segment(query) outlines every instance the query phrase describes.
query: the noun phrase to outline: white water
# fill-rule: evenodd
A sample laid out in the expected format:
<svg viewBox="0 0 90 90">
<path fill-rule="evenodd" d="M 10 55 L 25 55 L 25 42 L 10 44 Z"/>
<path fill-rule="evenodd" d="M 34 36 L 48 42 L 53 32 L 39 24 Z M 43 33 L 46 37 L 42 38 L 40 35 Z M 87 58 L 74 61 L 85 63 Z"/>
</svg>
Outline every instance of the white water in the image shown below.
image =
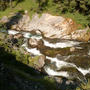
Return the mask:
<svg viewBox="0 0 90 90">
<path fill-rule="evenodd" d="M 70 41 L 63 42 L 59 42 L 54 44 L 55 43 L 50 43 L 47 41 L 43 39 L 44 43 L 44 45 L 52 48 L 61 48 L 70 47 L 80 44 L 80 42 Z M 28 32 L 21 32 L 25 38 L 30 38 L 31 37 L 37 39 L 42 39 L 42 36 L 35 36 L 37 35 L 31 36 L 33 35 Z M 14 35 L 20 32 L 13 30 L 8 30 L 8 34 L 13 34 Z"/>
<path fill-rule="evenodd" d="M 54 76 L 58 76 L 69 77 L 68 73 L 64 71 L 57 72 L 52 69 L 48 67 L 48 69 L 46 66 L 45 71 L 49 74 L 47 75 Z"/>
<path fill-rule="evenodd" d="M 22 32 L 23 36 L 26 38 L 30 38 L 31 34 L 28 32 Z"/>
<path fill-rule="evenodd" d="M 52 48 L 61 48 L 70 47 L 80 44 L 80 42 L 70 41 L 63 42 L 59 42 L 54 44 L 52 43 L 47 42 L 49 41 L 44 40 L 44 45 Z"/>
<path fill-rule="evenodd" d="M 83 75 L 85 75 L 89 73 L 90 73 L 90 68 L 85 70 L 86 69 L 80 68 L 77 69 L 81 72 L 82 72 Z"/>
<path fill-rule="evenodd" d="M 60 68 L 64 67 L 62 66 L 70 67 L 74 67 L 84 75 L 87 75 L 85 74 L 90 73 L 90 67 L 88 70 L 86 69 L 81 68 L 76 66 L 75 64 L 66 62 L 64 61 L 60 61 L 60 60 L 56 58 L 46 57 L 48 59 L 52 61 L 50 62 L 57 62 L 55 63 L 58 69 L 60 70 Z M 48 71 L 45 72 L 49 73 L 49 69 L 51 73 L 51 70 L 49 68 Z M 52 72 L 53 72 L 53 71 L 52 70 Z M 54 73 L 55 73 L 55 72 L 54 71 Z M 57 74 L 57 73 L 56 72 L 56 74 Z"/>
<path fill-rule="evenodd" d="M 66 62 L 62 60 L 59 60 L 59 59 L 46 56 L 47 59 L 51 60 L 51 62 L 56 62 L 56 65 L 58 69 L 59 69 L 64 66 L 70 67 L 73 66 L 71 67 L 75 67 L 77 66 L 71 63 Z"/>
<path fill-rule="evenodd" d="M 59 59 L 55 58 L 53 58 L 46 56 L 47 59 L 51 60 L 51 62 L 56 62 L 56 65 L 58 69 L 59 69 L 64 66 L 70 67 L 74 67 L 78 70 L 84 75 L 87 75 L 85 74 L 90 73 L 90 68 L 88 69 L 84 69 L 76 66 L 75 64 L 66 62 L 62 60 L 60 61 Z M 52 48 L 61 48 L 70 47 L 80 44 L 80 42 L 70 41 L 63 42 L 59 42 L 54 44 L 53 43 L 49 43 L 49 42 L 43 39 L 44 43 L 44 45 Z M 49 75 L 56 76 L 61 76 L 68 77 L 68 73 L 63 71 L 57 72 L 52 69 L 48 67 L 46 67 L 45 70 Z M 27 43 L 26 43 L 21 46 L 25 47 L 26 50 L 31 53 L 35 55 L 41 55 L 40 51 L 35 48 L 29 48 L 27 47 Z M 31 37 L 37 39 L 42 39 L 42 36 L 38 36 L 37 38 L 37 36 L 33 36 L 28 32 L 21 32 L 26 39 L 27 39 Z M 8 34 L 12 34 L 14 35 L 20 32 L 13 30 L 8 30 Z M 90 55 L 90 51 L 89 50 L 88 55 Z M 67 58 L 71 57 L 69 55 L 66 59 L 67 61 Z M 80 48 L 78 49 L 83 49 L 81 48 Z"/>
<path fill-rule="evenodd" d="M 10 34 L 14 35 L 20 32 L 13 30 L 8 30 L 8 34 Z"/>
<path fill-rule="evenodd" d="M 41 55 L 40 51 L 38 50 L 36 49 L 38 48 L 31 48 L 31 49 L 27 47 L 25 47 L 26 50 L 31 53 L 35 55 Z"/>
</svg>

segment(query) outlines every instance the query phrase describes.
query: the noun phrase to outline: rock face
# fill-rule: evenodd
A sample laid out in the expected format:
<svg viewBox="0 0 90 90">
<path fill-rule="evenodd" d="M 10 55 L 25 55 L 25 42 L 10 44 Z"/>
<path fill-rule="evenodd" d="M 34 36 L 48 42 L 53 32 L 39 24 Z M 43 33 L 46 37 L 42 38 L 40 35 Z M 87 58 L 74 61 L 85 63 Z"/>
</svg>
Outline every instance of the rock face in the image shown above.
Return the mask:
<svg viewBox="0 0 90 90">
<path fill-rule="evenodd" d="M 88 34 L 86 29 L 84 30 L 77 30 L 77 26 L 78 26 L 73 20 L 69 18 L 65 18 L 60 16 L 53 16 L 49 14 L 45 13 L 46 14 L 42 14 L 42 15 L 39 19 L 39 15 L 37 14 L 36 14 L 33 16 L 31 21 L 30 22 L 30 17 L 26 14 L 22 16 L 23 17 L 19 20 L 18 24 L 13 25 L 12 28 L 12 29 L 16 30 L 20 30 L 21 32 L 21 30 L 28 31 L 30 32 L 34 30 L 37 34 L 37 31 L 42 33 L 44 37 L 52 39 L 56 38 L 65 39 L 71 39 L 83 41 L 88 41 L 90 38 L 89 31 Z"/>
</svg>

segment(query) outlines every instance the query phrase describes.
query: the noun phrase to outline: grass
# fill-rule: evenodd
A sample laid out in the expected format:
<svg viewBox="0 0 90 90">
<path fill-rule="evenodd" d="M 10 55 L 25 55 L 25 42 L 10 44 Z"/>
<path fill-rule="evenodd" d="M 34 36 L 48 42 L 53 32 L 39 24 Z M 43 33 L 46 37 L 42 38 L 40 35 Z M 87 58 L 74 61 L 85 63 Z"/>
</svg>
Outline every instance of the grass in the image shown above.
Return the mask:
<svg viewBox="0 0 90 90">
<path fill-rule="evenodd" d="M 8 7 L 10 8 L 8 8 L 4 11 L 0 11 L 0 18 L 4 16 L 10 16 L 15 13 L 22 10 L 28 10 L 30 16 L 32 16 L 33 13 L 37 10 L 38 4 L 34 2 L 36 1 L 34 0 L 26 0 L 20 3 L 16 6 L 12 8 Z M 15 4 L 15 2 L 13 2 L 13 7 Z"/>
</svg>

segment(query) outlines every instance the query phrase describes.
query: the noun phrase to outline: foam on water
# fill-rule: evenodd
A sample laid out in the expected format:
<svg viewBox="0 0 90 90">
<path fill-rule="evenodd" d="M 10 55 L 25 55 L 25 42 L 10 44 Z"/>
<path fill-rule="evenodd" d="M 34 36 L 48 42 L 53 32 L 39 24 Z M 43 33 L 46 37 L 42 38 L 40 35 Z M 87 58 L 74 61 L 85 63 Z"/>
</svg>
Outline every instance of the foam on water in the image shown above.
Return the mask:
<svg viewBox="0 0 90 90">
<path fill-rule="evenodd" d="M 27 47 L 27 43 L 25 43 L 21 46 L 23 47 Z"/>
<path fill-rule="evenodd" d="M 90 73 L 90 68 L 88 69 L 89 70 L 78 67 L 73 63 L 69 63 L 64 61 L 60 61 L 60 60 L 56 58 L 46 57 L 47 59 L 51 60 L 51 64 L 53 62 L 57 62 L 55 63 L 58 69 L 60 70 L 63 66 L 70 67 L 74 67 L 84 75 L 87 75 L 85 74 Z M 47 69 L 49 70 L 45 72 L 50 73 L 52 71 L 48 71 L 51 69 Z M 54 73 L 55 73 L 55 72 L 54 71 Z M 57 75 L 57 72 L 56 73 Z"/>
<path fill-rule="evenodd" d="M 8 34 L 13 34 L 14 35 L 20 32 L 13 30 L 8 30 Z"/>
<path fill-rule="evenodd" d="M 90 73 L 90 67 L 89 69 L 85 69 L 78 67 L 73 63 L 69 63 L 65 61 L 57 59 L 58 58 L 54 58 L 46 56 L 47 59 L 51 60 L 51 64 L 53 62 L 57 62 L 55 63 L 57 68 L 59 69 L 63 67 L 63 66 L 70 67 L 74 67 L 78 70 L 84 75 L 87 75 L 85 74 Z M 49 42 L 43 39 L 44 43 L 44 45 L 52 48 L 61 48 L 70 47 L 80 44 L 80 42 L 72 41 L 60 42 L 53 44 L 54 43 L 49 43 Z M 68 77 L 69 76 L 67 72 L 63 71 L 58 72 L 56 71 L 55 71 L 49 67 L 45 67 L 45 71 L 50 75 L 55 76 L 61 76 Z M 41 55 L 40 51 L 38 50 L 36 49 L 38 48 L 29 48 L 27 47 L 27 43 L 25 43 L 21 46 L 23 47 L 29 52 L 35 55 Z M 42 36 L 33 35 L 28 32 L 21 32 L 26 39 L 27 39 L 31 37 L 37 39 L 42 39 Z M 20 33 L 20 32 L 13 30 L 8 30 L 8 34 L 13 34 L 14 35 L 18 33 Z M 68 56 L 64 58 L 66 60 L 71 57 L 69 56 Z M 90 55 L 90 51 L 89 49 L 88 55 Z M 83 48 L 78 48 L 81 49 Z"/>
<path fill-rule="evenodd" d="M 25 47 L 26 50 L 31 53 L 35 55 L 41 55 L 40 51 L 38 50 L 36 49 L 38 48 L 31 48 L 31 49 L 27 47 Z"/>
<path fill-rule="evenodd" d="M 67 72 L 63 71 L 59 72 L 57 72 L 52 69 L 48 67 L 46 67 L 45 70 L 48 74 L 48 75 L 55 76 L 59 76 L 68 77 L 69 76 Z"/>
<path fill-rule="evenodd" d="M 37 35 L 32 35 L 31 33 L 27 32 L 23 32 L 23 36 L 26 38 L 32 38 L 30 37 L 37 39 L 42 39 L 42 37 Z"/>
<path fill-rule="evenodd" d="M 59 59 L 46 56 L 47 59 L 51 60 L 51 62 L 56 62 L 56 65 L 58 69 L 59 69 L 64 66 L 72 67 L 70 66 L 75 67 L 77 66 L 71 63 L 66 62 L 62 60 L 59 60 Z"/>
<path fill-rule="evenodd" d="M 23 32 L 23 36 L 26 38 L 30 38 L 31 36 L 32 35 L 28 32 Z"/>
<path fill-rule="evenodd" d="M 47 42 L 49 41 L 43 40 L 44 41 L 44 45 L 52 48 L 61 48 L 70 47 L 80 44 L 80 42 L 70 41 L 63 42 L 59 42 L 54 44 L 52 43 Z"/>
<path fill-rule="evenodd" d="M 86 69 L 80 68 L 77 69 L 81 72 L 82 72 L 83 75 L 85 75 L 89 73 L 90 73 L 90 68 L 85 70 Z"/>
</svg>

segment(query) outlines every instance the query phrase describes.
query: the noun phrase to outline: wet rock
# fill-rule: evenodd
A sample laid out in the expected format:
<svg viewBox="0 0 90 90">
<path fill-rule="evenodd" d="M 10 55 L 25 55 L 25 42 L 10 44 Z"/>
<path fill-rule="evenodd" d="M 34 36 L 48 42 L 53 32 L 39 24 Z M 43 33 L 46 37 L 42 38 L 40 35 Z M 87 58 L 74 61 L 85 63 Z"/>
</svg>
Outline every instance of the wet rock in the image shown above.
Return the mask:
<svg viewBox="0 0 90 90">
<path fill-rule="evenodd" d="M 18 39 L 23 38 L 23 34 L 19 33 L 17 34 L 16 35 L 15 33 L 14 38 Z"/>
<path fill-rule="evenodd" d="M 38 43 L 38 40 L 34 38 L 30 38 L 28 41 L 28 43 L 30 46 L 34 48 L 37 47 Z"/>
<path fill-rule="evenodd" d="M 39 56 L 38 60 L 34 62 L 34 66 L 38 71 L 42 71 L 43 68 L 45 64 L 46 57 L 44 55 L 40 55 L 42 56 Z"/>
<path fill-rule="evenodd" d="M 31 66 L 38 70 L 39 71 L 41 71 L 45 63 L 46 57 L 43 55 L 39 55 L 41 56 L 35 56 L 29 59 L 29 62 L 30 66 Z"/>
<path fill-rule="evenodd" d="M 39 40 L 34 38 L 30 38 L 28 41 L 28 45 L 34 48 L 37 47 L 39 47 L 43 45 L 43 41 L 41 40 Z"/>
<path fill-rule="evenodd" d="M 60 84 L 64 83 L 63 82 L 63 79 L 59 77 L 54 77 L 56 82 Z"/>
<path fill-rule="evenodd" d="M 66 85 L 69 85 L 75 83 L 71 80 L 67 80 L 66 83 Z"/>
<path fill-rule="evenodd" d="M 39 64 L 39 68 L 42 68 L 45 64 L 46 57 L 43 55 L 42 54 L 39 58 L 38 62 Z"/>
<path fill-rule="evenodd" d="M 38 30 L 33 30 L 29 32 L 33 35 L 41 35 L 41 32 Z"/>
</svg>

